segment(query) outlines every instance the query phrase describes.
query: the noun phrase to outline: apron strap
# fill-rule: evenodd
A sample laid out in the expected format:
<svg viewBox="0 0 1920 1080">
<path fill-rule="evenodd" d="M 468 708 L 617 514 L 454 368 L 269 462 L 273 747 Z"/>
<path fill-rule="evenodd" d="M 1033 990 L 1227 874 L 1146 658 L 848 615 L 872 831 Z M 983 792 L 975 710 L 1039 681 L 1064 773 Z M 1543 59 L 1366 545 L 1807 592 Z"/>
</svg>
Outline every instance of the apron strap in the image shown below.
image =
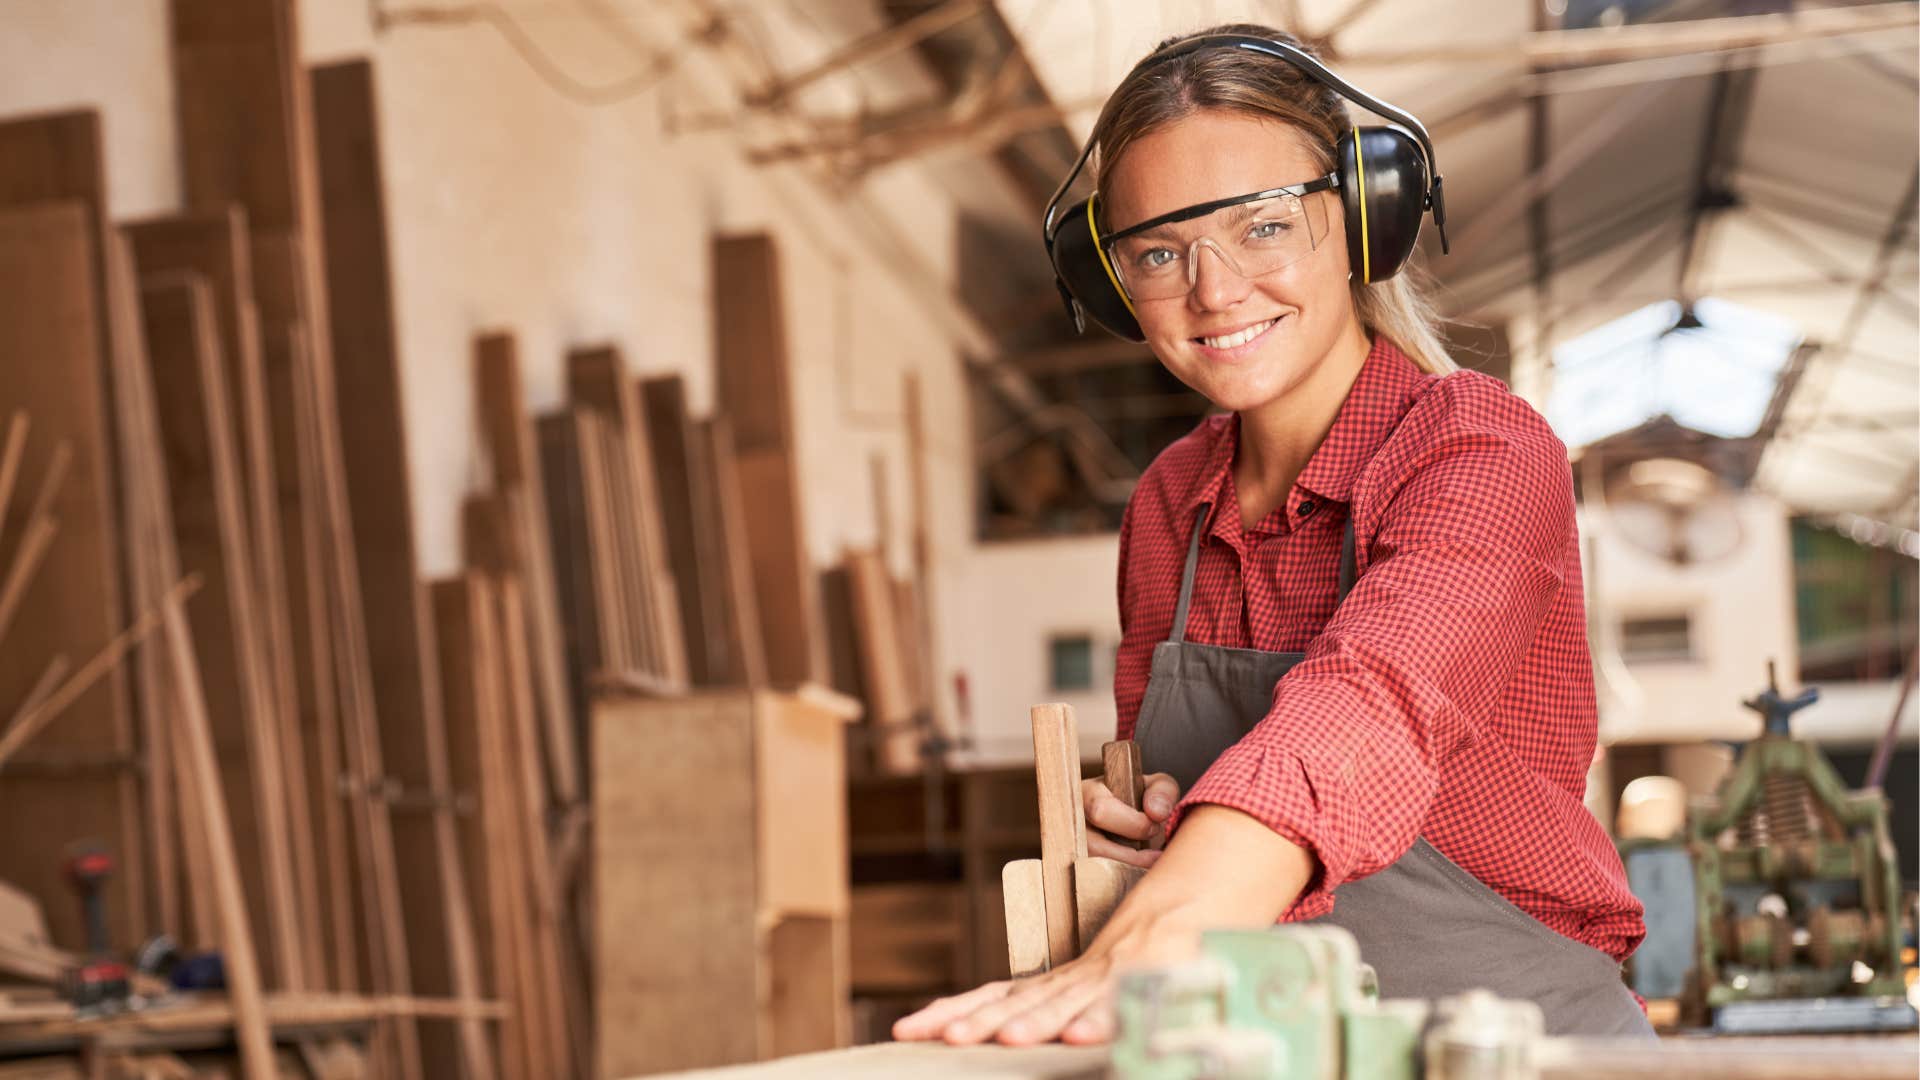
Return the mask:
<svg viewBox="0 0 1920 1080">
<path fill-rule="evenodd" d="M 1184 566 L 1174 623 L 1170 641 L 1177 644 L 1184 642 L 1192 589 L 1195 578 L 1198 554 L 1207 519 L 1211 510 L 1211 504 L 1203 504 L 1196 520 Z"/>
</svg>

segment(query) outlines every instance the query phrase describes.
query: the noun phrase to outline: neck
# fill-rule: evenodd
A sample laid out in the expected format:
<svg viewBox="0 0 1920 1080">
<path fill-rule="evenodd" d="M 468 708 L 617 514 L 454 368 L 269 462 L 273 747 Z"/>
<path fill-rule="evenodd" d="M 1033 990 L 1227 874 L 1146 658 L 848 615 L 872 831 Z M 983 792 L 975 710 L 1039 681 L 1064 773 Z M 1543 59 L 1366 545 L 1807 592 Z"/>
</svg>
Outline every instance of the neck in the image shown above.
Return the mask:
<svg viewBox="0 0 1920 1080">
<path fill-rule="evenodd" d="M 1249 527 L 1282 501 L 1331 428 L 1371 349 L 1370 341 L 1356 320 L 1315 368 L 1308 380 L 1272 401 L 1240 412 L 1235 478 L 1244 521 Z"/>
</svg>

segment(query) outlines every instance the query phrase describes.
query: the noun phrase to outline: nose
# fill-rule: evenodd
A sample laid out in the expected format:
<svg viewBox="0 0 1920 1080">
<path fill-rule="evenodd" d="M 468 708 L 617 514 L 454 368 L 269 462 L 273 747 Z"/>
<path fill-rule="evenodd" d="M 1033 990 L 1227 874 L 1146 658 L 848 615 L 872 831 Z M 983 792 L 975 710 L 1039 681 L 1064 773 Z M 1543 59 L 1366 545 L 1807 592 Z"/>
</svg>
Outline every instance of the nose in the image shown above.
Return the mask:
<svg viewBox="0 0 1920 1080">
<path fill-rule="evenodd" d="M 1191 305 L 1202 311 L 1216 311 L 1228 309 L 1246 298 L 1252 290 L 1251 281 L 1239 273 L 1212 244 L 1202 242 L 1196 245 L 1196 250 L 1190 262 L 1194 279 L 1189 295 Z"/>
</svg>

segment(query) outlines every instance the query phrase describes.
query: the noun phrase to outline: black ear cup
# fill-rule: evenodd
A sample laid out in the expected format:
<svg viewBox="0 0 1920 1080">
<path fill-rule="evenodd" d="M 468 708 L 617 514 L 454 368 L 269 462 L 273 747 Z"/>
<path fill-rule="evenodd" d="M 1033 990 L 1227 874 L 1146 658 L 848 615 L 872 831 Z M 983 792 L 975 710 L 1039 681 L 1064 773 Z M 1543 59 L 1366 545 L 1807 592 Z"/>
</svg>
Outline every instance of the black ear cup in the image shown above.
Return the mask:
<svg viewBox="0 0 1920 1080">
<path fill-rule="evenodd" d="M 1350 267 L 1356 279 L 1364 283 L 1384 281 L 1399 271 L 1414 250 L 1424 211 L 1429 182 L 1422 148 L 1412 135 L 1397 126 L 1380 125 L 1354 128 L 1341 138 L 1337 150 Z"/>
<path fill-rule="evenodd" d="M 1134 342 L 1144 341 L 1144 335 L 1131 308 L 1111 274 L 1097 243 L 1088 211 L 1088 199 L 1069 206 L 1062 212 L 1049 248 L 1056 276 L 1077 324 L 1081 322 L 1083 313 L 1117 336 Z"/>
</svg>

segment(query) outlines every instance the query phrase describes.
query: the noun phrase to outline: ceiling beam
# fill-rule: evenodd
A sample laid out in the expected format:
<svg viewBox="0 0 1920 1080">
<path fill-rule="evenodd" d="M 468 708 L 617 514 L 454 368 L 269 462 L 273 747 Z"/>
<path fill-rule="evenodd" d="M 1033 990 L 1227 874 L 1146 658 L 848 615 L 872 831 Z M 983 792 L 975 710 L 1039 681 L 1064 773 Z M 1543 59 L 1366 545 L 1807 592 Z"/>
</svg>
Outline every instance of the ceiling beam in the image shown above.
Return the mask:
<svg viewBox="0 0 1920 1080">
<path fill-rule="evenodd" d="M 1701 235 L 1710 214 L 1735 206 L 1736 197 L 1731 185 L 1731 177 L 1746 130 L 1755 81 L 1751 68 L 1737 71 L 1725 66 L 1713 76 L 1710 102 L 1698 149 L 1694 200 L 1687 213 L 1675 286 L 1677 296 L 1683 305 L 1691 305 L 1695 297 L 1700 270 Z"/>
</svg>

